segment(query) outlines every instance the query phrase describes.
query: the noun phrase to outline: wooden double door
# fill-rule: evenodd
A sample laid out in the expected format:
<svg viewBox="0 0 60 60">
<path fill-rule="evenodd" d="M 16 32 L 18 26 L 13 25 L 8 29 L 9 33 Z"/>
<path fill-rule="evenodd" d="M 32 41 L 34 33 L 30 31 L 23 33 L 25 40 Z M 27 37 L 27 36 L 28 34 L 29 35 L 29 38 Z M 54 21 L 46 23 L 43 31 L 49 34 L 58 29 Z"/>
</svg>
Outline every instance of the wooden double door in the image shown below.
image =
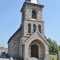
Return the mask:
<svg viewBox="0 0 60 60">
<path fill-rule="evenodd" d="M 35 57 L 38 58 L 38 46 L 36 45 L 32 45 L 31 48 L 31 57 Z"/>
</svg>

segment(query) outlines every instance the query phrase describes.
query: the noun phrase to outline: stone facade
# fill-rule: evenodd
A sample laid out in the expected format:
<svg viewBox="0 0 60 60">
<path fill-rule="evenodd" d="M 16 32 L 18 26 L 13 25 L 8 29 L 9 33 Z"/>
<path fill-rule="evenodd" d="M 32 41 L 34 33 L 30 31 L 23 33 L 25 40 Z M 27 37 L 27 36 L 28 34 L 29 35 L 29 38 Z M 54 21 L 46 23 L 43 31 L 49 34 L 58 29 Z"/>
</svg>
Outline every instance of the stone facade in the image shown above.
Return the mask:
<svg viewBox="0 0 60 60">
<path fill-rule="evenodd" d="M 10 57 L 17 58 L 25 60 L 30 60 L 28 59 L 34 57 L 40 60 L 49 60 L 49 53 L 48 48 L 49 42 L 48 44 L 46 37 L 45 39 L 44 28 L 44 22 L 42 18 L 42 10 L 44 6 L 42 5 L 37 4 L 25 1 L 23 5 L 21 10 L 22 14 L 22 20 L 20 28 L 17 30 L 9 40 L 8 43 L 8 53 Z M 36 18 L 37 19 L 33 18 L 32 17 L 33 12 L 32 14 L 33 9 L 36 13 Z M 31 32 L 29 34 L 28 32 L 29 28 L 28 30 L 28 24 L 31 24 L 31 30 L 30 28 Z M 36 26 L 36 31 L 34 32 L 33 33 L 34 27 L 33 28 L 34 23 Z M 41 32 L 39 32 L 38 26 L 41 25 Z M 32 49 L 34 48 L 35 50 Z M 32 52 L 33 51 L 33 54 Z"/>
<path fill-rule="evenodd" d="M 8 42 L 9 42 L 8 47 L 8 52 L 10 57 L 13 56 L 11 57 L 18 58 L 19 56 L 19 45 L 20 41 L 19 40 L 21 36 L 20 34 L 21 34 L 20 28 L 21 29 L 20 27 L 13 36 L 13 37 L 10 38 Z"/>
</svg>

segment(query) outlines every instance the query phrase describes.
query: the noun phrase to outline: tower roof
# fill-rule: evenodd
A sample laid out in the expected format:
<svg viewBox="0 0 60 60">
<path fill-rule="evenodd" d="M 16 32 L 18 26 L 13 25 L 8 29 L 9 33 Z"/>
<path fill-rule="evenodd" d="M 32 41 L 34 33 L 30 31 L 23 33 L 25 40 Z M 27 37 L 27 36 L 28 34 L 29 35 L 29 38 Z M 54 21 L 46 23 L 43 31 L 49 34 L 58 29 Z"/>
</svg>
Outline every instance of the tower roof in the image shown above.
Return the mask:
<svg viewBox="0 0 60 60">
<path fill-rule="evenodd" d="M 34 3 L 38 4 L 38 0 L 24 0 L 27 2 Z"/>
</svg>

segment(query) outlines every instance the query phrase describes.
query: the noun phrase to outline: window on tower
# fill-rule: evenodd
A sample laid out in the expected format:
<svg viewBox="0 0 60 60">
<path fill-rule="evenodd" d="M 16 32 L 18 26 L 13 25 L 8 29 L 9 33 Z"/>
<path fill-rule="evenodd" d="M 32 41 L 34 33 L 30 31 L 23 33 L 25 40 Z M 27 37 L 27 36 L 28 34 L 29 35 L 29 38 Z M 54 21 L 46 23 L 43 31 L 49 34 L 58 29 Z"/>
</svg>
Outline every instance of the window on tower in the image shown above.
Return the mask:
<svg viewBox="0 0 60 60">
<path fill-rule="evenodd" d="M 32 13 L 32 18 L 35 19 L 37 18 L 37 15 L 35 10 L 33 10 Z"/>
<path fill-rule="evenodd" d="M 33 24 L 33 34 L 36 30 L 36 26 L 37 25 Z"/>
<path fill-rule="evenodd" d="M 29 22 L 28 27 L 28 33 L 31 33 L 31 24 Z"/>
<path fill-rule="evenodd" d="M 38 29 L 41 34 L 41 25 L 38 25 Z"/>
</svg>

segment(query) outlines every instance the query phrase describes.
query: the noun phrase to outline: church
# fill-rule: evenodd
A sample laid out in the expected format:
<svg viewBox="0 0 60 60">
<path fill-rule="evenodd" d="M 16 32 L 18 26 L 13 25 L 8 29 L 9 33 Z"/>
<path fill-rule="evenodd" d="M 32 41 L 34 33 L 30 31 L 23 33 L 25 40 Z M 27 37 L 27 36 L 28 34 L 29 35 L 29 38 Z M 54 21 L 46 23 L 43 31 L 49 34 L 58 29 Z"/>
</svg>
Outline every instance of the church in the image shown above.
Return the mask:
<svg viewBox="0 0 60 60">
<path fill-rule="evenodd" d="M 32 59 L 33 58 L 37 58 L 39 60 L 50 60 L 49 53 L 49 49 L 48 48 L 49 44 L 46 37 L 44 33 L 44 23 L 42 15 L 42 12 L 44 5 L 39 4 L 38 1 L 39 0 L 25 0 L 25 2 L 24 2 L 22 7 L 21 10 L 22 15 L 21 24 L 20 28 L 12 35 L 8 41 L 8 53 L 10 57 L 17 58 L 18 59 L 19 58 L 21 60 L 29 60 L 31 58 Z"/>
</svg>

